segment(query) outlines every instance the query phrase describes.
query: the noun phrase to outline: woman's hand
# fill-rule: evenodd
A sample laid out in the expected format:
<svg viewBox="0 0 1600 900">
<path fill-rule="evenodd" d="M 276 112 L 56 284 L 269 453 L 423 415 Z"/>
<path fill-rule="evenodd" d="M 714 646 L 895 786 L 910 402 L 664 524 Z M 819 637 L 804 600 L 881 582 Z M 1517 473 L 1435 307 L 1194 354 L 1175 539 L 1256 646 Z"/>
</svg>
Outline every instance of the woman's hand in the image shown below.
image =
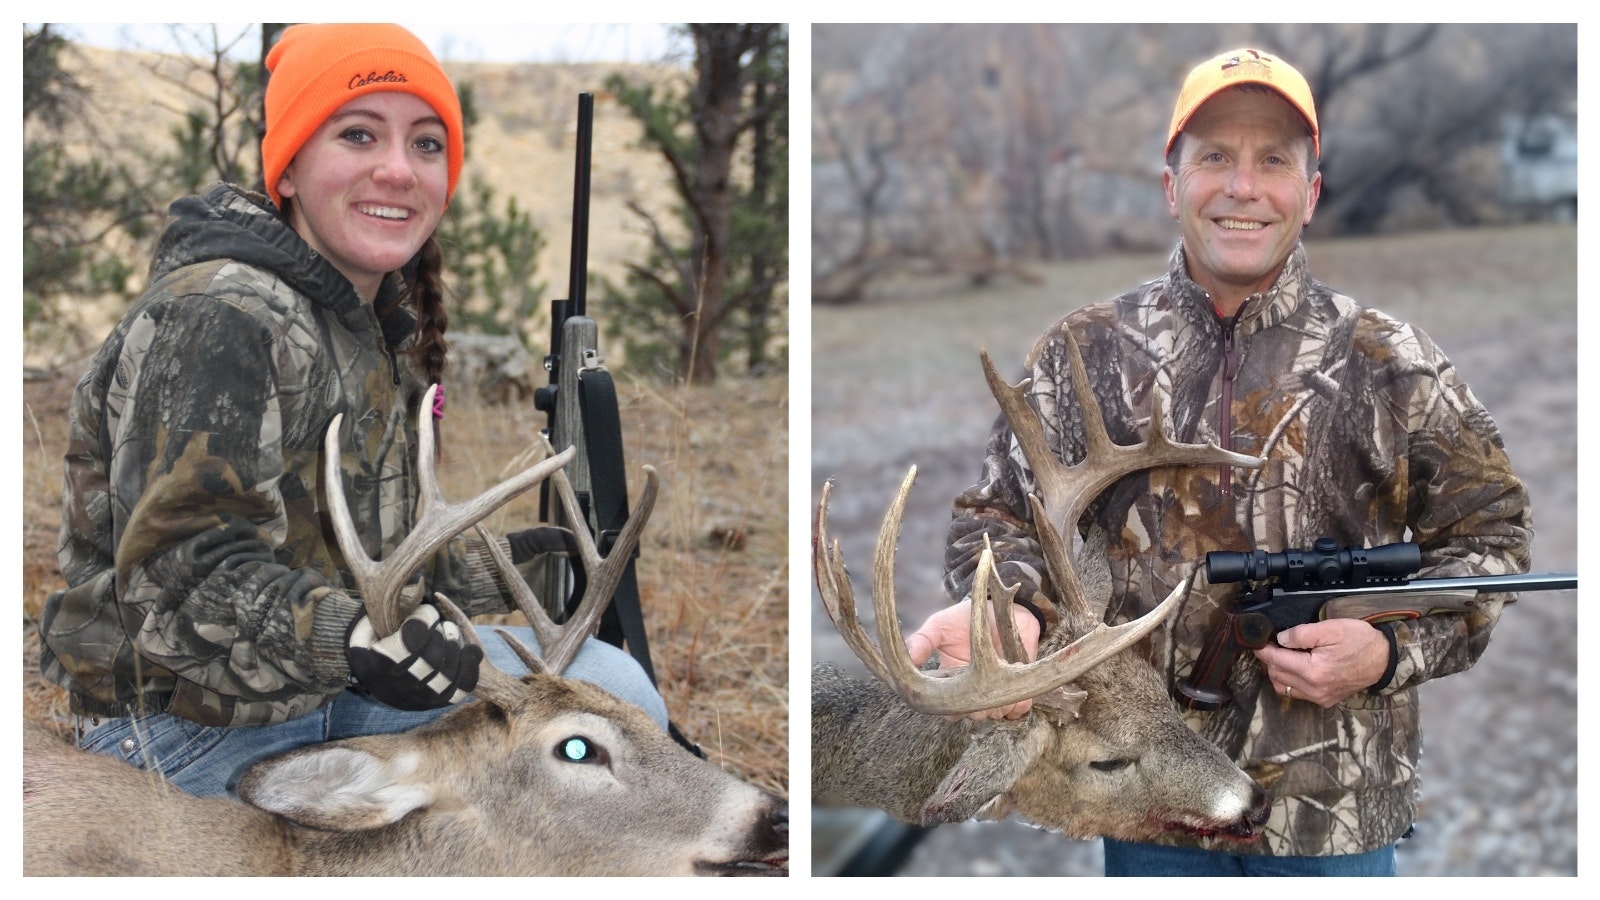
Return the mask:
<svg viewBox="0 0 1600 900">
<path fill-rule="evenodd" d="M 477 682 L 483 651 L 475 645 L 465 643 L 457 625 L 442 616 L 438 607 L 431 603 L 422 603 L 405 619 L 397 633 L 379 638 L 365 614 L 353 623 L 347 642 L 347 657 L 353 677 L 366 692 L 381 702 L 401 710 L 437 709 L 466 699 Z"/>
</svg>

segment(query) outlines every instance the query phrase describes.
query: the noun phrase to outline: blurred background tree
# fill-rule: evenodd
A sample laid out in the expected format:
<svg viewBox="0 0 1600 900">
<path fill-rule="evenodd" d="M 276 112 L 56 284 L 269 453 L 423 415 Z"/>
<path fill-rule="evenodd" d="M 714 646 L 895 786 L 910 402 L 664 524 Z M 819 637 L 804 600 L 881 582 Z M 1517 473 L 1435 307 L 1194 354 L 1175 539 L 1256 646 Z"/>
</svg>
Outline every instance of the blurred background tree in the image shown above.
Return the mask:
<svg viewBox="0 0 1600 900">
<path fill-rule="evenodd" d="M 157 221 L 145 200 L 141 177 L 111 153 L 72 154 L 63 135 L 70 129 L 83 126 L 89 89 L 63 65 L 62 56 L 69 43 L 47 25 L 34 30 L 23 29 L 23 324 L 55 322 L 61 297 L 70 294 L 127 294 L 134 263 L 117 249 L 113 237 L 120 234 L 136 244 L 146 239 Z"/>
</svg>

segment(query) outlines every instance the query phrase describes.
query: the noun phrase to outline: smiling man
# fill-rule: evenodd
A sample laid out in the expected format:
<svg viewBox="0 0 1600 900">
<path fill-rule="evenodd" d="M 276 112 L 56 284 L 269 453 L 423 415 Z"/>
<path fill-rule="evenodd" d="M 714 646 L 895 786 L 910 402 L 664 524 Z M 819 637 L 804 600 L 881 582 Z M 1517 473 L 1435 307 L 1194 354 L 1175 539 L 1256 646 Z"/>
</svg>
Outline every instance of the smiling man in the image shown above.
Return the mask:
<svg viewBox="0 0 1600 900">
<path fill-rule="evenodd" d="M 1170 683 L 1188 674 L 1238 585 L 1210 585 L 1196 572 L 1207 551 L 1308 549 L 1323 535 L 1355 548 L 1412 540 L 1422 549 L 1421 578 L 1526 572 L 1532 528 L 1527 498 L 1492 420 L 1429 336 L 1310 278 L 1301 236 L 1321 197 L 1320 132 L 1313 96 L 1304 77 L 1275 54 L 1243 48 L 1195 66 L 1181 88 L 1168 133 L 1163 190 L 1182 237 L 1165 274 L 1110 301 L 1073 311 L 1045 332 L 1025 359 L 1026 391 L 1053 451 L 1068 465 L 1084 459 L 1084 414 L 1071 387 L 1068 333 L 1080 349 L 1110 439 L 1132 445 L 1151 433 L 1156 400 L 1174 441 L 1206 442 L 1266 460 L 1258 471 L 1217 467 L 1153 469 L 1123 477 L 1077 523 L 1055 523 L 1103 542 L 1113 589 L 1106 620 L 1128 621 L 1152 610 L 1180 583 L 1193 583 L 1184 603 L 1143 649 Z M 1414 821 L 1420 751 L 1419 684 L 1470 667 L 1481 655 L 1509 595 L 1497 595 L 1469 614 L 1436 614 L 1376 625 L 1358 619 L 1331 619 L 1281 631 L 1276 643 L 1241 658 L 1227 679 L 1232 699 L 1214 712 L 1187 712 L 1188 722 L 1273 794 L 1262 837 L 1249 843 L 1175 833 L 1153 844 L 1105 841 L 1106 875 L 1393 875 L 1396 845 Z M 907 641 L 913 660 L 959 666 L 966 652 L 971 582 L 979 555 L 991 545 L 1003 581 L 1018 585 L 1016 621 L 1030 654 L 1061 622 L 1027 499 L 1037 485 L 1003 416 L 990 434 L 979 481 L 955 499 L 943 583 L 956 604 L 935 614 Z M 1025 701 L 973 717 L 1010 718 L 1031 714 Z"/>
<path fill-rule="evenodd" d="M 1295 72 L 1283 65 L 1280 79 L 1291 82 L 1288 89 L 1304 98 L 1296 104 L 1288 96 L 1249 78 L 1272 78 L 1272 58 L 1257 54 L 1229 67 L 1201 71 L 1201 86 L 1221 85 L 1189 110 L 1180 99 L 1168 145 L 1168 165 L 1162 180 L 1170 210 L 1181 226 L 1187 274 L 1208 293 L 1220 315 L 1232 316 L 1249 296 L 1271 288 L 1299 241 L 1302 229 L 1310 223 L 1321 190 L 1321 175 L 1317 170 L 1318 133 L 1309 91 Z M 1213 81 L 1212 75 L 1243 69 L 1230 79 Z"/>
</svg>

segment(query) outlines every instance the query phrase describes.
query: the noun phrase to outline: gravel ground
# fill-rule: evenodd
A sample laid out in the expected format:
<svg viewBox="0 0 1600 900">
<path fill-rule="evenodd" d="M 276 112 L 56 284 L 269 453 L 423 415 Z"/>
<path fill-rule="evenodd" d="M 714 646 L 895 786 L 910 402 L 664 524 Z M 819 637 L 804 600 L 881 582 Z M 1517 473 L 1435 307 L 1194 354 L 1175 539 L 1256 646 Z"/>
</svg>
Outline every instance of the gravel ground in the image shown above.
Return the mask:
<svg viewBox="0 0 1600 900">
<path fill-rule="evenodd" d="M 1403 875 L 1577 875 L 1577 592 L 1529 593 L 1503 617 L 1488 651 L 1474 669 L 1423 687 L 1425 745 L 1420 812 L 1414 836 L 1398 847 L 1398 870 Z M 863 604 L 870 588 L 864 577 L 882 511 L 910 463 L 920 467 L 900 546 L 897 586 L 904 623 L 914 624 L 943 601 L 936 582 L 949 498 L 977 474 L 977 449 L 988 421 L 950 420 L 952 412 L 986 400 L 972 347 L 980 341 L 1002 359 L 1021 358 L 1013 325 L 959 335 L 976 389 L 960 386 L 957 375 L 916 377 L 916 388 L 874 384 L 873 391 L 890 399 L 868 418 L 835 381 L 861 377 L 847 361 L 854 352 L 846 339 L 832 344 L 829 333 L 872 334 L 866 322 L 830 325 L 818 319 L 813 381 L 813 466 L 815 489 L 829 476 L 837 479 L 830 521 L 852 563 Z M 1532 245 L 1565 261 L 1514 310 L 1492 285 L 1462 291 L 1421 289 L 1420 299 L 1395 290 L 1391 311 L 1420 325 L 1439 341 L 1500 425 L 1514 463 L 1528 484 L 1535 513 L 1534 571 L 1576 571 L 1577 341 L 1573 245 L 1539 236 Z M 916 843 L 898 875 L 1099 875 L 1099 843 L 1071 840 L 1016 823 L 969 823 L 932 830 Z M 1497 252 L 1528 253 L 1487 240 L 1482 246 L 1412 248 L 1409 258 L 1436 283 L 1439 270 L 1461 265 L 1450 254 L 1480 255 L 1488 278 L 1518 279 L 1486 256 Z M 824 874 L 840 828 L 872 820 L 863 814 L 818 810 L 813 828 L 815 872 Z M 813 596 L 813 656 L 852 662 Z M 1360 277 L 1323 274 L 1317 274 L 1360 298 Z M 1361 256 L 1329 249 L 1322 256 L 1360 271 Z M 884 350 L 886 371 L 915 350 Z M 927 398 L 926 411 L 913 411 L 915 396 Z"/>
</svg>

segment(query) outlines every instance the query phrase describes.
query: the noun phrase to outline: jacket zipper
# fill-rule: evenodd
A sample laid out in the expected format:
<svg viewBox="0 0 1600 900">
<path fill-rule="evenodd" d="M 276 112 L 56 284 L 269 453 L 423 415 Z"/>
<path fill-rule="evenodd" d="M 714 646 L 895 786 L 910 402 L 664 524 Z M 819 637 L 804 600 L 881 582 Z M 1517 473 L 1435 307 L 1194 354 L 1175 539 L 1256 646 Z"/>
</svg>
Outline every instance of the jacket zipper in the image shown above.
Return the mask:
<svg viewBox="0 0 1600 900">
<path fill-rule="evenodd" d="M 369 314 L 369 319 L 379 347 L 389 365 L 392 381 L 395 386 L 402 385 L 396 352 L 389 344 L 374 306 L 371 302 L 364 304 Z"/>
<path fill-rule="evenodd" d="M 1232 406 L 1234 381 L 1238 371 L 1238 356 L 1235 338 L 1236 325 L 1245 306 L 1241 306 L 1234 315 L 1222 320 L 1223 358 L 1223 374 L 1219 407 L 1219 437 L 1221 449 L 1233 451 L 1232 433 L 1233 427 Z M 1232 497 L 1232 465 L 1220 464 L 1219 469 L 1220 494 L 1224 497 Z"/>
</svg>

